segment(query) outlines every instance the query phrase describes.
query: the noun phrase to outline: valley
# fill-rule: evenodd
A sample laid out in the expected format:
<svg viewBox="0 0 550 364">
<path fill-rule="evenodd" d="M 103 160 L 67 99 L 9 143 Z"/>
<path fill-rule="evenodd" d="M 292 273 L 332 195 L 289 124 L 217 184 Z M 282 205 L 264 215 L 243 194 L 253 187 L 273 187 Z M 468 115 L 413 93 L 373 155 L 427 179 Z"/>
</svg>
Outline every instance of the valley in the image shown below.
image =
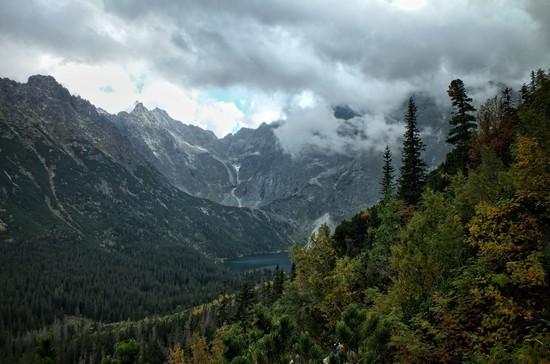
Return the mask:
<svg viewBox="0 0 550 364">
<path fill-rule="evenodd" d="M 439 0 L 278 1 L 101 0 L 1 0 L 0 5 L 0 331 L 0 364 L 550 364 L 550 3 L 546 0 L 445 1 Z"/>
</svg>

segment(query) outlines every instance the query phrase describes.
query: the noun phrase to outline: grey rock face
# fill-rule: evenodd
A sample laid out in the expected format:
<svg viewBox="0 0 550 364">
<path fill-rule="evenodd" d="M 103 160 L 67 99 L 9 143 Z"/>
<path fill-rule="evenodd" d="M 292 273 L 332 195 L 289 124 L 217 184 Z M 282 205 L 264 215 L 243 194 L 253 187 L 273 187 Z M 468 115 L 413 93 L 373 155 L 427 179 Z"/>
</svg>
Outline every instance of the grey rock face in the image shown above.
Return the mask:
<svg viewBox="0 0 550 364">
<path fill-rule="evenodd" d="M 136 151 L 160 172 L 167 177 L 172 184 L 181 190 L 198 197 L 207 198 L 216 202 L 221 202 L 233 187 L 232 183 L 234 172 L 227 162 L 218 157 L 217 149 L 218 141 L 214 134 L 194 126 L 184 124 L 169 117 L 167 113 L 159 109 L 149 111 L 142 104 L 138 103 L 131 113 L 122 112 L 115 117 L 116 124 L 124 135 L 128 137 Z"/>
<path fill-rule="evenodd" d="M 74 146 L 85 145 L 100 151 L 101 158 L 107 158 L 135 176 L 138 169 L 147 166 L 165 189 L 173 188 L 198 198 L 209 200 L 212 209 L 224 209 L 220 205 L 258 209 L 262 211 L 247 209 L 237 213 L 259 215 L 278 222 L 284 220 L 293 226 L 299 226 L 296 237 L 303 237 L 322 222 L 337 222 L 376 202 L 379 196 L 379 183 L 381 168 L 381 152 L 352 148 L 348 151 L 329 153 L 313 146 L 304 148 L 299 155 L 290 155 L 281 146 L 275 132 L 281 123 L 262 124 L 256 129 L 242 129 L 219 140 L 212 132 L 174 120 L 164 111 L 159 109 L 149 110 L 138 102 L 132 111 L 111 115 L 80 98 L 74 97 L 50 76 L 34 76 L 24 85 L 2 79 L 1 97 L 5 105 L 15 108 L 25 115 L 29 140 L 43 133 L 51 143 L 57 145 L 79 165 L 87 165 L 74 150 Z M 417 95 L 419 126 L 425 131 L 424 140 L 428 147 L 425 156 L 429 165 L 439 164 L 447 150 L 443 141 L 446 134 L 446 113 L 425 95 Z M 339 123 L 338 131 L 343 137 L 366 138 L 363 124 L 353 122 L 358 113 L 345 106 L 337 106 L 334 111 Z M 405 110 L 399 110 L 393 115 L 387 115 L 391 123 L 400 123 Z M 394 153 L 394 163 L 398 169 L 400 156 Z"/>
<path fill-rule="evenodd" d="M 119 113 L 116 117 L 117 125 L 128 138 L 136 150 L 176 187 L 195 196 L 209 199 L 220 204 L 241 207 L 261 208 L 308 226 L 321 217 L 329 215 L 332 219 L 339 220 L 375 202 L 378 195 L 377 177 L 380 167 L 379 156 L 366 153 L 332 154 L 313 149 L 305 150 L 299 157 L 293 157 L 282 149 L 274 132 L 279 125 L 275 123 L 262 125 L 256 129 L 242 129 L 219 140 L 210 132 L 173 120 L 164 112 L 157 109 L 150 111 L 138 104 L 131 113 Z"/>
<path fill-rule="evenodd" d="M 261 125 L 256 129 L 243 128 L 236 133 L 217 140 L 214 134 L 194 126 L 186 125 L 169 117 L 167 113 L 158 109 L 149 111 L 140 104 L 130 113 L 120 113 L 117 117 L 117 124 L 139 153 L 181 190 L 218 203 L 231 206 L 260 208 L 280 215 L 297 223 L 303 227 L 303 233 L 308 233 L 312 227 L 322 222 L 339 221 L 372 204 L 378 199 L 381 167 L 381 153 L 370 150 L 363 151 L 351 150 L 347 153 L 332 153 L 312 147 L 306 148 L 297 156 L 292 156 L 283 150 L 274 131 L 281 125 L 277 122 Z M 440 127 L 445 124 L 445 114 L 428 98 L 421 95 L 418 99 L 420 127 L 430 132 L 425 135 L 430 165 L 439 163 L 447 150 L 439 137 L 447 133 Z M 335 107 L 335 113 L 342 114 L 339 132 L 357 137 L 366 137 L 361 125 L 354 124 L 352 117 L 359 115 L 348 107 Z M 388 117 L 396 123 L 400 122 L 402 111 Z M 398 167 L 400 155 L 394 155 L 394 161 Z"/>
<path fill-rule="evenodd" d="M 209 147 L 209 142 L 217 140 L 213 134 L 166 119 L 165 113 L 158 111 L 150 112 L 139 106 L 134 114 L 151 116 L 150 120 L 143 117 L 129 120 L 130 114 L 114 116 L 97 109 L 87 101 L 71 95 L 51 77 L 34 76 L 24 85 L 5 79 L 0 79 L 0 220 L 2 227 L 2 240 L 31 240 L 39 236 L 69 236 L 73 239 L 94 242 L 110 250 L 133 244 L 152 244 L 169 247 L 175 245 L 188 247 L 210 256 L 229 256 L 281 249 L 288 246 L 293 228 L 281 217 L 259 210 L 226 206 L 190 195 L 176 188 L 167 177 L 171 171 L 175 177 L 182 178 L 177 169 L 182 161 L 187 162 L 192 172 L 194 166 L 206 165 L 197 169 L 223 181 L 223 164 L 201 148 Z M 195 132 L 194 138 L 205 146 L 189 144 L 182 135 L 189 136 L 188 130 Z M 130 132 L 144 131 L 140 136 L 151 135 L 151 139 L 141 139 Z M 158 130 L 151 125 L 166 123 L 174 123 Z M 137 123 L 134 128 L 124 129 L 124 123 Z M 157 156 L 162 163 L 151 166 Z M 175 169 L 161 169 L 165 165 Z"/>
</svg>

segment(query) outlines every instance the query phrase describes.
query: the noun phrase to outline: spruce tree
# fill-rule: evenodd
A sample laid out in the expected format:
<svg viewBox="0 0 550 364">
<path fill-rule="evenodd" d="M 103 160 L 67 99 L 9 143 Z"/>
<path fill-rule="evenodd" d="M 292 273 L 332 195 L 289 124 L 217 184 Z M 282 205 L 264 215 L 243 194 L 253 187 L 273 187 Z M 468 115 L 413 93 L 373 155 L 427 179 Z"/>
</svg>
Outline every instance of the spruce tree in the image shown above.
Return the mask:
<svg viewBox="0 0 550 364">
<path fill-rule="evenodd" d="M 520 90 L 520 98 L 521 104 L 526 104 L 528 101 L 530 93 L 530 91 L 527 85 L 525 84 L 523 84 Z"/>
<path fill-rule="evenodd" d="M 53 339 L 50 335 L 45 337 L 39 338 L 38 344 L 35 350 L 35 355 L 34 362 L 44 364 L 52 364 L 57 363 L 57 356 Z"/>
<path fill-rule="evenodd" d="M 530 86 L 529 88 L 531 92 L 534 92 L 536 88 L 536 75 L 534 70 L 532 70 L 530 76 Z"/>
<path fill-rule="evenodd" d="M 383 154 L 383 174 L 381 184 L 382 189 L 381 191 L 383 200 L 385 199 L 393 193 L 394 183 L 394 169 L 392 163 L 392 155 L 390 150 L 387 144 Z"/>
<path fill-rule="evenodd" d="M 236 305 L 237 307 L 235 315 L 235 319 L 241 322 L 242 325 L 245 325 L 248 318 L 249 314 L 250 307 L 254 304 L 256 299 L 254 290 L 248 282 L 245 282 L 236 297 Z"/>
<path fill-rule="evenodd" d="M 138 342 L 134 339 L 127 339 L 129 340 L 122 341 L 115 344 L 115 351 L 114 358 L 106 357 L 103 361 L 104 364 L 132 364 L 137 362 L 137 359 L 140 353 L 140 346 Z"/>
<path fill-rule="evenodd" d="M 273 290 L 274 296 L 276 299 L 280 297 L 282 295 L 284 287 L 284 271 L 277 265 L 273 274 Z"/>
<path fill-rule="evenodd" d="M 457 79 L 451 82 L 447 92 L 451 100 L 453 108 L 453 113 L 450 120 L 451 128 L 448 135 L 447 142 L 455 146 L 454 150 L 449 153 L 446 164 L 448 172 L 453 173 L 460 169 L 465 172 L 468 165 L 468 156 L 471 145 L 472 138 L 477 127 L 475 116 L 472 114 L 476 109 L 471 105 L 472 99 L 467 96 L 463 80 Z"/>
<path fill-rule="evenodd" d="M 505 107 L 505 110 L 508 111 L 512 109 L 512 89 L 508 87 L 505 87 L 502 91 L 502 101 Z"/>
<path fill-rule="evenodd" d="M 420 137 L 416 124 L 416 113 L 417 109 L 412 96 L 409 101 L 405 118 L 406 126 L 402 150 L 402 163 L 400 172 L 398 196 L 409 204 L 416 204 L 420 197 L 425 180 L 426 172 L 426 164 L 421 158 L 421 153 L 425 147 Z"/>
</svg>

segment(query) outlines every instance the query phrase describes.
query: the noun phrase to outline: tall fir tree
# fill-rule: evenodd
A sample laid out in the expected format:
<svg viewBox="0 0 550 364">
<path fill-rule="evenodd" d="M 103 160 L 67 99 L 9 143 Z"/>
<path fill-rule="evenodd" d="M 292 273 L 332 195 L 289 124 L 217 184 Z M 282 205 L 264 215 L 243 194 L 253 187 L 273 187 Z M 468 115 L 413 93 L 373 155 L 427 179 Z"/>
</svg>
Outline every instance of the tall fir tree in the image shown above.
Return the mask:
<svg viewBox="0 0 550 364">
<path fill-rule="evenodd" d="M 254 289 L 248 282 L 245 282 L 240 291 L 236 296 L 236 306 L 235 319 L 241 322 L 242 326 L 245 324 L 249 316 L 249 311 L 250 309 L 256 301 L 256 297 Z"/>
<path fill-rule="evenodd" d="M 406 125 L 402 150 L 402 163 L 400 171 L 398 194 L 399 197 L 409 204 L 416 204 L 420 197 L 425 182 L 426 172 L 426 164 L 421 158 L 421 153 L 426 148 L 420 137 L 418 129 L 416 125 L 416 113 L 417 109 L 413 98 L 410 97 L 407 110 L 405 117 Z"/>
<path fill-rule="evenodd" d="M 383 154 L 383 174 L 381 182 L 381 190 L 382 198 L 385 199 L 393 193 L 394 185 L 394 168 L 392 164 L 392 154 L 387 144 Z"/>
<path fill-rule="evenodd" d="M 520 100 L 521 104 L 525 104 L 529 101 L 528 100 L 530 93 L 529 87 L 525 84 L 523 84 L 520 90 Z"/>
<path fill-rule="evenodd" d="M 505 87 L 502 91 L 502 101 L 505 107 L 506 111 L 509 111 L 511 108 L 512 110 L 512 89 L 508 87 Z"/>
<path fill-rule="evenodd" d="M 530 84 L 529 88 L 531 92 L 534 92 L 536 88 L 536 75 L 534 70 L 532 70 L 530 76 Z"/>
<path fill-rule="evenodd" d="M 274 271 L 273 276 L 273 288 L 274 298 L 278 298 L 282 295 L 284 287 L 284 271 L 277 265 Z"/>
<path fill-rule="evenodd" d="M 54 342 L 53 337 L 49 336 L 39 338 L 38 344 L 35 350 L 35 355 L 33 363 L 46 364 L 53 364 L 58 363 L 58 360 Z"/>
<path fill-rule="evenodd" d="M 446 141 L 456 147 L 451 151 L 447 157 L 447 172 L 453 173 L 459 170 L 466 172 L 468 164 L 468 157 L 473 135 L 477 127 L 476 119 L 473 113 L 476 109 L 471 105 L 472 99 L 468 97 L 462 80 L 456 79 L 451 82 L 447 92 L 451 100 L 453 108 L 453 113 L 450 121 L 451 127 Z"/>
</svg>

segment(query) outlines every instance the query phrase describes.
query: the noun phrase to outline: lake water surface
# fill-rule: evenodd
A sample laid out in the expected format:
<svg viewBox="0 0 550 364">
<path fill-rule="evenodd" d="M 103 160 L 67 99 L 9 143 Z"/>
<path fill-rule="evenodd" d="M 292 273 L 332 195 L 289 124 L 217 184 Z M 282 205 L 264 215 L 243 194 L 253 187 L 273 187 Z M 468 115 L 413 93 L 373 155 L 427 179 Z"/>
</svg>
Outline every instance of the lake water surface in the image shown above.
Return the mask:
<svg viewBox="0 0 550 364">
<path fill-rule="evenodd" d="M 265 254 L 244 256 L 242 257 L 224 260 L 224 264 L 231 269 L 239 271 L 243 271 L 259 269 L 274 269 L 277 265 L 285 271 L 288 272 L 291 268 L 291 263 L 288 252 L 280 252 L 276 253 L 271 253 Z"/>
</svg>

